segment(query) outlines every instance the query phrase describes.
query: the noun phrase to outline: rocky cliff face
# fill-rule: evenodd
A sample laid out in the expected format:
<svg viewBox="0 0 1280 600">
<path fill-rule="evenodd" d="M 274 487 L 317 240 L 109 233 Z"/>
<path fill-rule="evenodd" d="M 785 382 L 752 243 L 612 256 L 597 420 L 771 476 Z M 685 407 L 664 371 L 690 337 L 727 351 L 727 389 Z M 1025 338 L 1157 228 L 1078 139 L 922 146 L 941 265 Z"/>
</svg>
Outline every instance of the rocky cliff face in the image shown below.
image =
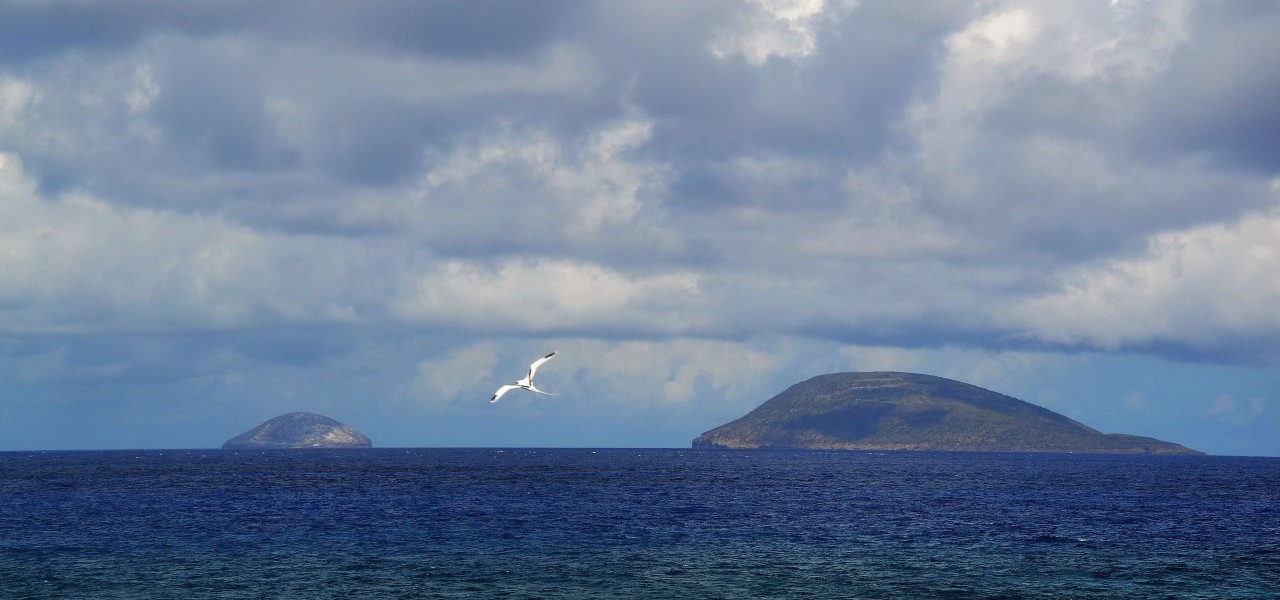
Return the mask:
<svg viewBox="0 0 1280 600">
<path fill-rule="evenodd" d="M 907 373 L 878 372 L 825 374 L 795 385 L 739 419 L 709 431 L 693 441 L 693 448 L 912 450 L 1111 453 L 1138 454 L 1203 454 L 1182 446 L 1150 438 L 1118 434 L 1103 434 L 1061 414 L 969 384 L 933 376 Z"/>
<path fill-rule="evenodd" d="M 301 412 L 296 412 L 280 416 L 267 421 L 251 430 L 228 441 L 221 447 L 225 449 L 326 448 L 366 448 L 372 445 L 369 438 L 352 428 L 332 419 L 316 414 Z"/>
</svg>

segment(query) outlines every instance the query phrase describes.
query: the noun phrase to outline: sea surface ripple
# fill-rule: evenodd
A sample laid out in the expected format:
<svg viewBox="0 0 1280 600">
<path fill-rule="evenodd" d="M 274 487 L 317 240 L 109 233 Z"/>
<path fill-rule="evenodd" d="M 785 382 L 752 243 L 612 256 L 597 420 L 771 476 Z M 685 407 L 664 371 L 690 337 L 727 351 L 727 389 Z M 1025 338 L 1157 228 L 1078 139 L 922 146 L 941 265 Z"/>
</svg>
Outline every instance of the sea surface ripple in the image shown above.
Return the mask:
<svg viewBox="0 0 1280 600">
<path fill-rule="evenodd" d="M 368 450 L 0 452 L 0 598 L 349 598 L 1280 598 L 1280 458 L 1160 457 L 948 453 L 762 452 L 601 449 L 375 449 Z"/>
</svg>

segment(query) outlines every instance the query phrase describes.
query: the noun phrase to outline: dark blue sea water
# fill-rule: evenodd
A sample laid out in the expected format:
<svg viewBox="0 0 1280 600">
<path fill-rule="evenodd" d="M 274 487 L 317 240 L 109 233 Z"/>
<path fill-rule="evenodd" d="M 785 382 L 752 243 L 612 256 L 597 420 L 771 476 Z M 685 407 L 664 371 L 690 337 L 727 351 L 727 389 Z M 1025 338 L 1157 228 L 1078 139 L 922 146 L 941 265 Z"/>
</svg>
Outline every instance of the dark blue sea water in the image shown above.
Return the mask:
<svg viewBox="0 0 1280 600">
<path fill-rule="evenodd" d="M 728 452 L 683 450 L 377 449 L 373 450 L 68 452 L 0 453 L 0 598 L 35 598 L 967 598 L 1280 598 L 1280 459 L 992 454 L 821 452 Z"/>
</svg>

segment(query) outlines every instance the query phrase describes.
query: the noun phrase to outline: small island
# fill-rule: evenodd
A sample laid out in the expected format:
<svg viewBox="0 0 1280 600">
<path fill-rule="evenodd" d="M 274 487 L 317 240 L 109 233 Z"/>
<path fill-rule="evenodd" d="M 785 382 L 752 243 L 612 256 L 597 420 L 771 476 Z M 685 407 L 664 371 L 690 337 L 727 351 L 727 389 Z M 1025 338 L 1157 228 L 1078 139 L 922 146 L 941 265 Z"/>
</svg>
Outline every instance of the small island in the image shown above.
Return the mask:
<svg viewBox="0 0 1280 600">
<path fill-rule="evenodd" d="M 370 439 L 358 431 L 335 420 L 317 414 L 302 412 L 294 412 L 271 419 L 245 433 L 235 437 L 223 444 L 222 449 L 274 449 L 297 448 L 368 448 L 372 446 Z"/>
<path fill-rule="evenodd" d="M 893 450 L 1202 455 L 1199 451 L 1153 438 L 1120 434 L 1105 434 L 1048 409 L 966 383 L 929 375 L 891 372 L 864 372 L 822 375 L 794 385 L 741 418 L 704 433 L 691 443 L 694 449 L 804 449 Z"/>
</svg>

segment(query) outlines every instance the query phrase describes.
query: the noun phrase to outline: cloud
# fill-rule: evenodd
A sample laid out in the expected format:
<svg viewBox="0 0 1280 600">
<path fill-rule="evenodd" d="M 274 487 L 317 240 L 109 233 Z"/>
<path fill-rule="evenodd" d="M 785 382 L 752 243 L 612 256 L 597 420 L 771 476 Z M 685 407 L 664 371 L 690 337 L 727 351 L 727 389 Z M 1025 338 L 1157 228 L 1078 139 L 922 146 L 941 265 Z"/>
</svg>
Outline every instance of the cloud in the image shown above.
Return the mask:
<svg viewBox="0 0 1280 600">
<path fill-rule="evenodd" d="M 1089 345 L 1106 349 L 1141 348 L 1171 346 L 1192 353 L 1199 350 L 1247 361 L 1273 362 L 1280 352 L 1280 318 L 1273 308 L 1280 304 L 1280 283 L 1271 275 L 1280 271 L 1280 214 L 1252 214 L 1234 223 L 1206 225 L 1154 236 L 1145 255 L 1136 258 L 1112 260 L 1100 265 L 1083 267 L 1064 276 L 1062 291 L 1022 303 L 1014 312 L 1015 318 L 1041 339 L 1068 345 Z"/>
<path fill-rule="evenodd" d="M 0 56 L 20 63 L 73 53 L 107 53 L 124 51 L 159 33 L 195 38 L 234 35 L 275 39 L 294 44 L 364 46 L 388 53 L 449 56 L 463 58 L 520 54 L 572 29 L 581 14 L 590 13 L 579 3 L 557 1 L 444 3 L 422 4 L 400 0 L 373 0 L 358 6 L 337 5 L 318 7 L 309 3 L 286 0 L 265 5 L 241 2 L 184 5 L 142 0 L 101 4 L 67 0 L 55 0 L 47 2 L 10 4 L 5 7 L 5 20 L 0 23 Z"/>
<path fill-rule="evenodd" d="M 356 296 L 347 295 L 345 286 L 325 284 L 342 272 L 342 262 L 324 266 L 305 258 L 314 248 L 314 240 L 264 234 L 219 219 L 116 206 L 85 194 L 67 194 L 53 200 L 42 198 L 14 155 L 0 155 L 0 307 L 0 327 L 11 333 L 122 331 L 153 331 L 236 328 L 273 323 L 345 322 L 356 318 Z"/>
<path fill-rule="evenodd" d="M 1162 396 L 1139 385 L 1056 393 L 1019 374 L 1094 369 L 1132 355 L 1272 368 L 1280 358 L 1276 273 L 1276 73 L 1278 9 L 1264 4 L 1126 1 L 1060 4 L 1025 2 L 487 2 L 423 4 L 396 0 L 319 7 L 288 1 L 264 3 L 11 3 L 0 7 L 0 331 L 0 369 L 39 368 L 24 394 L 50 382 L 164 382 L 145 389 L 283 406 L 278 394 L 368 398 L 379 410 L 468 415 L 465 402 L 557 341 L 566 391 L 709 421 L 824 369 L 877 368 L 932 371 L 1097 411 L 1135 389 L 1155 407 Z M 1266 397 L 1257 381 L 1232 397 Z"/>
<path fill-rule="evenodd" d="M 27 82 L 8 76 L 0 76 L 0 131 L 11 129 L 21 124 L 22 113 L 33 100 L 35 95 L 32 86 Z"/>
<path fill-rule="evenodd" d="M 83 55 L 47 11 L 24 7 L 19 16 L 41 27 L 50 51 L 23 63 L 58 65 L 5 75 L 0 114 L 7 146 L 26 163 L 42 199 L 74 198 L 117 221 L 116 227 L 181 231 L 163 255 L 221 257 L 221 309 L 201 308 L 199 294 L 173 302 L 204 324 L 363 319 L 481 323 L 474 306 L 485 306 L 516 331 L 594 331 L 603 336 L 802 334 L 859 343 L 968 344 L 997 349 L 1024 343 L 1126 345 L 1174 343 L 1214 354 L 1241 333 L 1225 316 L 1185 340 L 1154 333 L 1107 340 L 1078 326 L 1006 315 L 1060 302 L 1065 283 L 1103 264 L 1123 265 L 1150 240 L 1263 211 L 1273 201 L 1264 177 L 1221 169 L 1191 153 L 1143 161 L 1134 128 L 1150 113 L 1150 94 L 1189 67 L 1217 56 L 1194 42 L 1239 19 L 1229 11 L 1197 22 L 1207 9 L 1180 3 L 1056 7 L 1007 2 L 964 8 L 931 5 L 911 10 L 863 4 L 761 2 L 738 6 L 596 6 L 569 19 L 561 6 L 515 7 L 486 23 L 468 21 L 494 8 L 407 10 L 390 1 L 356 13 L 340 8 L 311 12 L 307 28 L 286 20 L 287 8 L 168 9 L 103 38 L 101 57 Z M 480 291 L 517 294 L 517 280 L 548 277 L 564 289 L 599 290 L 591 300 L 532 291 L 544 317 L 523 316 L 505 301 L 477 298 Z M 400 35 L 433 20 L 466 24 L 481 39 Z M 98 268 L 128 271 L 144 250 L 139 240 L 127 258 Z M 669 42 L 655 46 L 647 33 L 662 22 Z M 43 199 L 33 222 L 56 220 Z M 311 279 L 287 285 L 282 267 Z M 129 20 L 121 11 L 101 9 L 103 19 Z M 1091 280 L 1070 290 L 1117 286 Z M 164 294 L 182 294 L 181 282 L 169 281 Z M 506 30 L 511 43 L 482 41 Z M 387 39 L 365 47 L 373 31 Z"/>
<path fill-rule="evenodd" d="M 917 188 L 924 210 L 957 227 L 996 253 L 1022 252 L 1051 261 L 1050 267 L 1133 249 L 1131 245 L 1159 232 L 1188 227 L 1209 220 L 1229 220 L 1270 205 L 1265 177 L 1244 177 L 1210 168 L 1194 153 L 1167 153 L 1158 161 L 1142 160 L 1148 129 L 1169 131 L 1169 124 L 1144 123 L 1154 103 L 1167 103 L 1170 93 L 1154 96 L 1152 91 L 1180 84 L 1174 74 L 1188 44 L 1191 7 L 1183 3 L 1050 6 L 999 2 L 945 39 L 946 52 L 938 65 L 936 93 L 914 101 L 905 123 L 918 145 Z"/>
<path fill-rule="evenodd" d="M 1252 397 L 1245 401 L 1240 401 L 1228 394 L 1221 394 L 1209 405 L 1207 413 L 1213 420 L 1227 424 L 1237 430 L 1248 430 L 1250 426 L 1259 423 L 1265 423 L 1273 419 L 1268 414 L 1268 404 L 1265 398 L 1259 397 Z"/>
<path fill-rule="evenodd" d="M 590 355 L 598 357 L 589 368 L 596 377 L 626 381 L 628 389 L 612 389 L 609 395 L 633 401 L 671 403 L 707 402 L 707 395 L 737 398 L 754 393 L 769 379 L 781 361 L 781 356 L 733 342 L 681 340 L 674 343 L 636 341 L 610 345 L 592 344 Z"/>
<path fill-rule="evenodd" d="M 1213 403 L 1208 410 L 1211 415 L 1218 415 L 1234 413 L 1239 410 L 1238 404 L 1233 398 L 1228 395 L 1220 395 Z"/>
<path fill-rule="evenodd" d="M 468 239 L 536 248 L 554 244 L 602 245 L 639 236 L 645 243 L 673 244 L 670 234 L 662 230 L 651 188 L 661 187 L 664 175 L 661 166 L 634 159 L 630 153 L 648 141 L 652 124 L 640 119 L 628 119 L 602 125 L 583 140 L 561 140 L 543 131 L 521 133 L 507 130 L 460 147 L 435 162 L 425 174 L 414 194 L 413 212 L 423 216 L 421 227 L 443 241 L 460 235 Z M 458 204 L 492 208 L 492 213 L 462 214 L 469 221 L 458 221 L 450 214 Z"/>
<path fill-rule="evenodd" d="M 493 414 L 486 401 L 498 384 L 520 377 L 532 359 L 554 349 L 558 356 L 538 372 L 539 387 L 557 396 L 519 394 L 503 397 L 503 411 L 526 415 L 583 416 L 615 418 L 676 418 L 714 421 L 734 412 L 744 412 L 779 390 L 777 377 L 791 366 L 829 360 L 829 355 L 805 340 L 780 338 L 766 349 L 743 342 L 686 338 L 655 340 L 607 340 L 577 337 L 530 338 L 500 338 L 454 346 L 417 363 L 414 384 L 392 404 L 409 410 L 457 415 Z M 804 367 L 815 372 L 827 367 Z"/>
<path fill-rule="evenodd" d="M 478 388 L 491 385 L 495 381 L 503 381 L 494 370 L 498 363 L 498 347 L 494 342 L 486 341 L 470 345 L 445 356 L 423 361 L 418 364 L 419 378 L 411 396 L 421 404 L 434 405 L 448 405 L 466 391 L 474 392 Z"/>
<path fill-rule="evenodd" d="M 494 332 L 536 332 L 551 333 L 583 330 L 635 334 L 678 333 L 697 328 L 698 323 L 689 321 L 686 308 L 699 302 L 698 280 L 695 274 L 678 272 L 639 276 L 630 276 L 594 264 L 560 260 L 531 260 L 514 259 L 492 266 L 450 260 L 411 278 L 394 305 L 397 314 L 412 321 L 425 322 L 447 329 L 459 327 Z"/>
<path fill-rule="evenodd" d="M 712 38 L 711 51 L 718 58 L 740 55 L 751 65 L 760 67 L 772 57 L 788 59 L 809 57 L 816 51 L 816 38 L 813 28 L 813 21 L 821 17 L 826 7 L 824 0 L 755 0 L 746 14 L 742 16 L 743 23 L 736 28 L 724 28 Z"/>
<path fill-rule="evenodd" d="M 1217 164 L 1273 176 L 1280 167 L 1280 111 L 1270 99 L 1280 92 L 1280 79 L 1269 75 L 1280 68 L 1270 32 L 1280 25 L 1280 7 L 1264 3 L 1232 3 L 1220 5 L 1199 3 L 1192 5 L 1186 24 L 1187 39 L 1172 52 L 1167 69 L 1142 93 L 1132 133 L 1135 147 L 1146 155 L 1163 158 L 1194 152 Z"/>
</svg>

